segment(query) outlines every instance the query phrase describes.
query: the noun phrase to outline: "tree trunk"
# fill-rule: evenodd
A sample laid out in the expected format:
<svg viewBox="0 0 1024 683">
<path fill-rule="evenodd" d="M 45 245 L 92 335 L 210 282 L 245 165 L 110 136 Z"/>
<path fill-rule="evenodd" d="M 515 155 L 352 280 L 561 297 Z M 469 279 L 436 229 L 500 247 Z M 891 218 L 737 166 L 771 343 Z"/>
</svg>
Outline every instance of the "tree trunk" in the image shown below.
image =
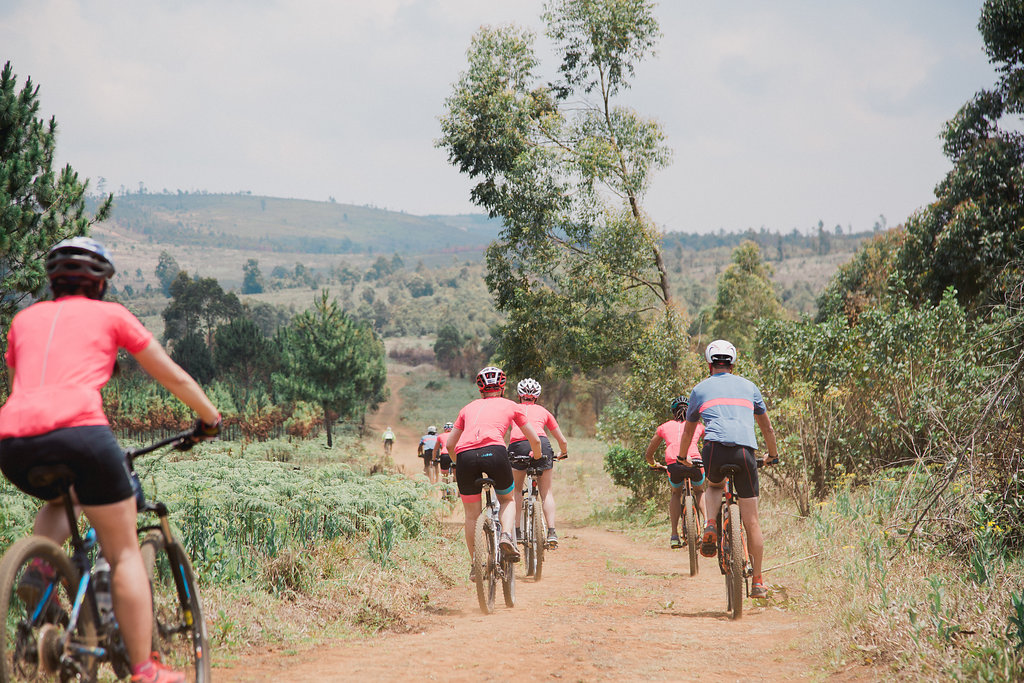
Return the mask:
<svg viewBox="0 0 1024 683">
<path fill-rule="evenodd" d="M 332 419 L 331 412 L 324 406 L 324 422 L 327 438 L 327 448 L 333 448 L 332 431 Z"/>
</svg>

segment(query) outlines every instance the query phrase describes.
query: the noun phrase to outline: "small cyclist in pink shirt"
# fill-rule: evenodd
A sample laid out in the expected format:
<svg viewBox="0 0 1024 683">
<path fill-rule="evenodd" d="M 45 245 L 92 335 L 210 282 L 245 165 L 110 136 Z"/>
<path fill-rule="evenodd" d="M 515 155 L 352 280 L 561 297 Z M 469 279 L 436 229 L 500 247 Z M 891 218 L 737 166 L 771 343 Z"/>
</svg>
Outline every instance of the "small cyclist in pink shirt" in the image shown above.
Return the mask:
<svg viewBox="0 0 1024 683">
<path fill-rule="evenodd" d="M 481 397 L 468 404 L 460 411 L 446 444 L 454 462 L 457 485 L 465 510 L 465 535 L 470 557 L 473 552 L 475 536 L 475 522 L 482 509 L 481 494 L 482 488 L 475 480 L 487 476 L 493 480 L 500 507 L 499 517 L 502 530 L 499 542 L 503 553 L 518 562 L 519 554 L 511 532 L 514 527 L 516 512 L 513 505 L 513 491 L 515 486 L 504 437 L 513 423 L 520 427 L 528 440 L 535 458 L 542 458 L 541 445 L 536 432 L 529 423 L 520 405 L 503 397 L 507 379 L 505 373 L 499 368 L 487 366 L 478 373 L 476 381 Z"/>
<path fill-rule="evenodd" d="M 558 442 L 560 450 L 559 459 L 567 458 L 567 441 L 562 433 L 554 416 L 545 408 L 536 403 L 542 389 L 540 383 L 530 377 L 518 382 L 517 389 L 520 399 L 520 405 L 540 439 L 543 457 L 535 466 L 542 470 L 539 480 L 539 487 L 547 529 L 546 546 L 553 549 L 557 548 L 558 540 L 555 528 L 555 518 L 556 508 L 552 488 L 554 453 L 545 431 Z M 522 513 L 522 488 L 530 462 L 526 458 L 531 455 L 529 443 L 521 429 L 513 425 L 508 449 L 515 481 L 514 495 L 517 514 L 516 537 L 521 538 L 520 528 Z"/>
<path fill-rule="evenodd" d="M 707 520 L 703 494 L 705 479 L 702 459 L 698 443 L 704 432 L 703 425 L 698 424 L 684 454 L 681 449 L 688 401 L 687 396 L 678 396 L 672 400 L 670 407 L 673 419 L 662 424 L 658 427 L 647 448 L 645 455 L 649 467 L 667 471 L 672 489 L 669 507 L 672 530 L 670 545 L 674 550 L 685 545 L 678 532 L 678 526 L 681 513 L 681 502 L 682 486 L 686 478 L 691 478 L 698 511 Z M 663 441 L 665 445 L 665 465 L 656 464 L 653 456 Z M 688 467 L 685 463 L 687 459 L 694 464 Z"/>
</svg>

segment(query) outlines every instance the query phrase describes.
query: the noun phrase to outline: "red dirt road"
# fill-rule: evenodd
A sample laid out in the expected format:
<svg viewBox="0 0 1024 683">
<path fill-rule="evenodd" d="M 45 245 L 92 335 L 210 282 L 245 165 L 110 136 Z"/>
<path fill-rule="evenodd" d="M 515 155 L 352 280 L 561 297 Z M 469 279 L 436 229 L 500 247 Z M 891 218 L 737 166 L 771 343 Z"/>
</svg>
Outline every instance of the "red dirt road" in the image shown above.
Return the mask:
<svg viewBox="0 0 1024 683">
<path fill-rule="evenodd" d="M 814 626 L 794 614 L 771 607 L 756 607 L 748 600 L 743 619 L 733 622 L 725 614 L 724 580 L 710 561 L 704 561 L 699 576 L 688 577 L 686 552 L 640 546 L 622 534 L 601 529 L 565 527 L 561 548 L 549 554 L 540 583 L 524 578 L 521 566 L 517 575 L 517 605 L 511 609 L 500 606 L 494 615 L 484 616 L 479 610 L 472 584 L 462 578 L 453 589 L 433 597 L 433 608 L 422 619 L 420 628 L 411 633 L 381 635 L 366 641 L 338 642 L 288 656 L 276 652 L 248 660 L 247 671 L 217 670 L 218 681 L 478 680 L 483 678 L 539 680 L 661 680 L 691 678 L 696 671 L 712 666 L 721 680 L 783 680 L 819 678 L 825 673 L 808 653 Z M 704 643 L 714 643 L 713 653 Z"/>
</svg>

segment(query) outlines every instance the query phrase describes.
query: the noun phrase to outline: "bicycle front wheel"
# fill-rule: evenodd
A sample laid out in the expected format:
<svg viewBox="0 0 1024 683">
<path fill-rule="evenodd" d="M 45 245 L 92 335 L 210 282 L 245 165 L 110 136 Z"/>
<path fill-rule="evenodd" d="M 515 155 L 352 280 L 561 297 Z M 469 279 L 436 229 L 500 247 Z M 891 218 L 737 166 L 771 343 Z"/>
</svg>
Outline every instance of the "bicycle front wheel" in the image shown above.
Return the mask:
<svg viewBox="0 0 1024 683">
<path fill-rule="evenodd" d="M 684 520 L 684 532 L 686 540 L 689 557 L 689 568 L 690 576 L 695 576 L 698 572 L 699 568 L 698 561 L 698 548 L 699 540 L 698 535 L 697 514 L 693 496 L 691 495 L 686 495 L 683 500 Z"/>
<path fill-rule="evenodd" d="M 729 553 L 727 557 L 727 572 L 726 576 L 729 601 L 730 619 L 739 619 L 742 615 L 745 581 L 744 572 L 745 562 L 739 506 L 734 504 L 728 507 L 729 516 L 727 533 L 728 535 Z"/>
<path fill-rule="evenodd" d="M 546 540 L 546 524 L 543 512 L 541 501 L 534 498 L 532 505 L 532 532 L 534 545 L 535 563 L 534 577 L 535 581 L 541 580 L 545 556 Z"/>
<path fill-rule="evenodd" d="M 473 569 L 479 606 L 483 614 L 491 614 L 494 610 L 494 600 L 496 592 L 495 551 L 491 523 L 485 510 L 478 516 L 475 527 L 473 562 Z"/>
<path fill-rule="evenodd" d="M 506 607 L 514 607 L 515 603 L 515 567 L 513 562 L 507 558 L 503 558 L 501 562 L 502 570 L 502 585 L 504 601 Z"/>
<path fill-rule="evenodd" d="M 4 619 L 4 631 L 0 647 L 0 682 L 73 680 L 94 681 L 98 663 L 96 657 L 78 652 L 77 647 L 94 648 L 98 643 L 95 614 L 91 600 L 84 601 L 68 647 L 75 653 L 67 667 L 61 672 L 62 642 L 68 628 L 71 609 L 78 587 L 79 573 L 63 550 L 47 538 L 32 536 L 19 540 L 10 547 L 0 561 L 0 612 Z"/>
<path fill-rule="evenodd" d="M 153 608 L 153 625 L 152 642 L 154 651 L 159 652 L 165 664 L 184 673 L 188 682 L 205 683 L 211 680 L 210 650 L 200 596 L 190 562 L 183 548 L 176 542 L 167 542 L 161 531 L 151 531 L 143 539 L 141 549 L 143 560 L 152 590 Z"/>
</svg>

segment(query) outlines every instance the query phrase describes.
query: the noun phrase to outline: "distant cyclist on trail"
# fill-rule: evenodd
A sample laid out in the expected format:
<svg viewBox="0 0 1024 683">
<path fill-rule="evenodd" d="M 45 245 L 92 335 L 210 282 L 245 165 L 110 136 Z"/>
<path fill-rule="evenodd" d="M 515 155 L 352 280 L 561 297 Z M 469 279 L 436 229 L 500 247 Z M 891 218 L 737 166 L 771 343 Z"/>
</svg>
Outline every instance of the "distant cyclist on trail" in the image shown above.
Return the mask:
<svg viewBox="0 0 1024 683">
<path fill-rule="evenodd" d="M 681 548 L 685 541 L 685 535 L 680 536 L 678 526 L 681 513 L 681 496 L 685 479 L 689 478 L 692 482 L 696 505 L 701 514 L 707 519 L 703 496 L 705 479 L 706 479 L 698 443 L 705 430 L 703 425 L 697 423 L 684 454 L 682 441 L 685 429 L 685 417 L 688 405 L 687 396 L 678 396 L 671 401 L 670 408 L 673 418 L 658 427 L 645 452 L 645 457 L 650 467 L 667 471 L 672 489 L 669 505 L 671 528 L 670 547 L 674 549 Z M 664 441 L 666 465 L 656 464 L 654 458 L 655 453 Z M 685 459 L 694 464 L 690 466 L 685 465 L 681 458 L 685 453 Z"/>
<path fill-rule="evenodd" d="M 441 435 L 439 435 L 435 452 L 440 457 L 436 458 L 439 462 L 440 472 L 442 476 L 447 476 L 452 468 L 452 463 L 447 444 L 447 440 L 454 427 L 453 422 L 446 422 L 443 426 Z"/>
<path fill-rule="evenodd" d="M 195 380 L 172 359 L 137 318 L 119 303 L 101 301 L 115 268 L 105 247 L 89 237 L 76 237 L 58 243 L 48 251 L 44 263 L 54 300 L 37 302 L 16 314 L 9 330 L 6 360 L 11 376 L 11 393 L 0 411 L 0 471 L 23 492 L 45 501 L 36 516 L 32 532 L 62 545 L 72 533 L 57 484 L 35 485 L 29 473 L 37 466 L 67 466 L 75 477 L 71 492 L 77 513 L 84 511 L 111 566 L 114 614 L 121 628 L 135 683 L 184 683 L 184 674 L 167 669 L 151 652 L 154 622 L 152 595 L 139 544 L 135 493 L 123 450 L 118 444 L 103 411 L 100 389 L 110 380 L 119 348 L 125 348 L 152 377 L 199 415 L 192 438 L 197 441 L 217 436 L 222 417 Z M 36 604 L 55 575 L 53 567 L 37 558 L 23 574 L 16 590 L 25 604 Z"/>
<path fill-rule="evenodd" d="M 432 425 L 427 428 L 427 433 L 421 437 L 418 447 L 418 456 L 423 459 L 424 467 L 424 474 L 431 483 L 437 483 L 437 474 L 433 463 L 434 457 L 434 452 L 438 439 L 436 426 Z"/>
<path fill-rule="evenodd" d="M 392 450 L 395 439 L 395 435 L 390 426 L 387 426 L 382 436 L 384 447 L 384 451 L 386 455 L 391 455 Z"/>
<path fill-rule="evenodd" d="M 766 442 L 768 453 L 764 458 L 765 465 L 778 458 L 775 434 L 759 389 L 750 381 L 732 374 L 737 355 L 735 347 L 726 340 L 715 340 L 706 347 L 705 355 L 711 376 L 698 384 L 690 394 L 682 443 L 690 443 L 701 419 L 705 427 L 703 457 L 709 488 L 706 504 L 706 526 L 702 537 L 701 555 L 713 558 L 717 551 L 717 530 L 715 523 L 722 503 L 724 479 L 720 469 L 725 465 L 738 465 L 741 469 L 734 479 L 741 516 L 747 532 L 748 547 L 753 567 L 753 577 L 750 596 L 756 598 L 767 597 L 768 593 L 762 579 L 763 539 L 758 513 L 759 479 L 754 451 L 758 449 L 754 427 L 756 421 Z M 690 466 L 694 463 L 687 457 L 682 464 Z"/>
<path fill-rule="evenodd" d="M 532 464 L 542 471 L 539 481 L 539 487 L 547 529 L 546 545 L 551 548 L 556 548 L 558 543 L 557 534 L 555 530 L 555 516 L 556 508 L 552 488 L 554 453 L 548 437 L 544 435 L 545 430 L 558 442 L 561 456 L 567 456 L 567 443 L 553 415 L 545 408 L 536 403 L 542 389 L 540 383 L 530 377 L 518 382 L 517 389 L 520 399 L 520 405 L 530 424 L 539 437 L 543 457 Z M 512 464 L 515 485 L 514 494 L 517 514 L 516 533 L 517 538 L 522 538 L 520 527 L 522 519 L 522 489 L 529 464 L 521 464 L 515 456 L 531 456 L 530 444 L 522 430 L 513 424 L 508 451 Z"/>
<path fill-rule="evenodd" d="M 525 435 L 535 458 L 542 458 L 541 444 L 520 405 L 503 397 L 507 379 L 505 373 L 499 368 L 488 366 L 479 371 L 476 380 L 481 398 L 472 401 L 460 411 L 447 442 L 448 449 L 454 456 L 457 485 L 465 510 L 465 535 L 470 557 L 474 552 L 475 522 L 482 509 L 481 496 L 482 487 L 475 480 L 486 476 L 494 480 L 494 488 L 500 504 L 500 522 L 502 530 L 499 542 L 503 553 L 518 562 L 519 554 L 510 531 L 514 528 L 516 512 L 512 505 L 515 486 L 505 443 L 505 435 L 512 423 L 518 425 Z"/>
</svg>

